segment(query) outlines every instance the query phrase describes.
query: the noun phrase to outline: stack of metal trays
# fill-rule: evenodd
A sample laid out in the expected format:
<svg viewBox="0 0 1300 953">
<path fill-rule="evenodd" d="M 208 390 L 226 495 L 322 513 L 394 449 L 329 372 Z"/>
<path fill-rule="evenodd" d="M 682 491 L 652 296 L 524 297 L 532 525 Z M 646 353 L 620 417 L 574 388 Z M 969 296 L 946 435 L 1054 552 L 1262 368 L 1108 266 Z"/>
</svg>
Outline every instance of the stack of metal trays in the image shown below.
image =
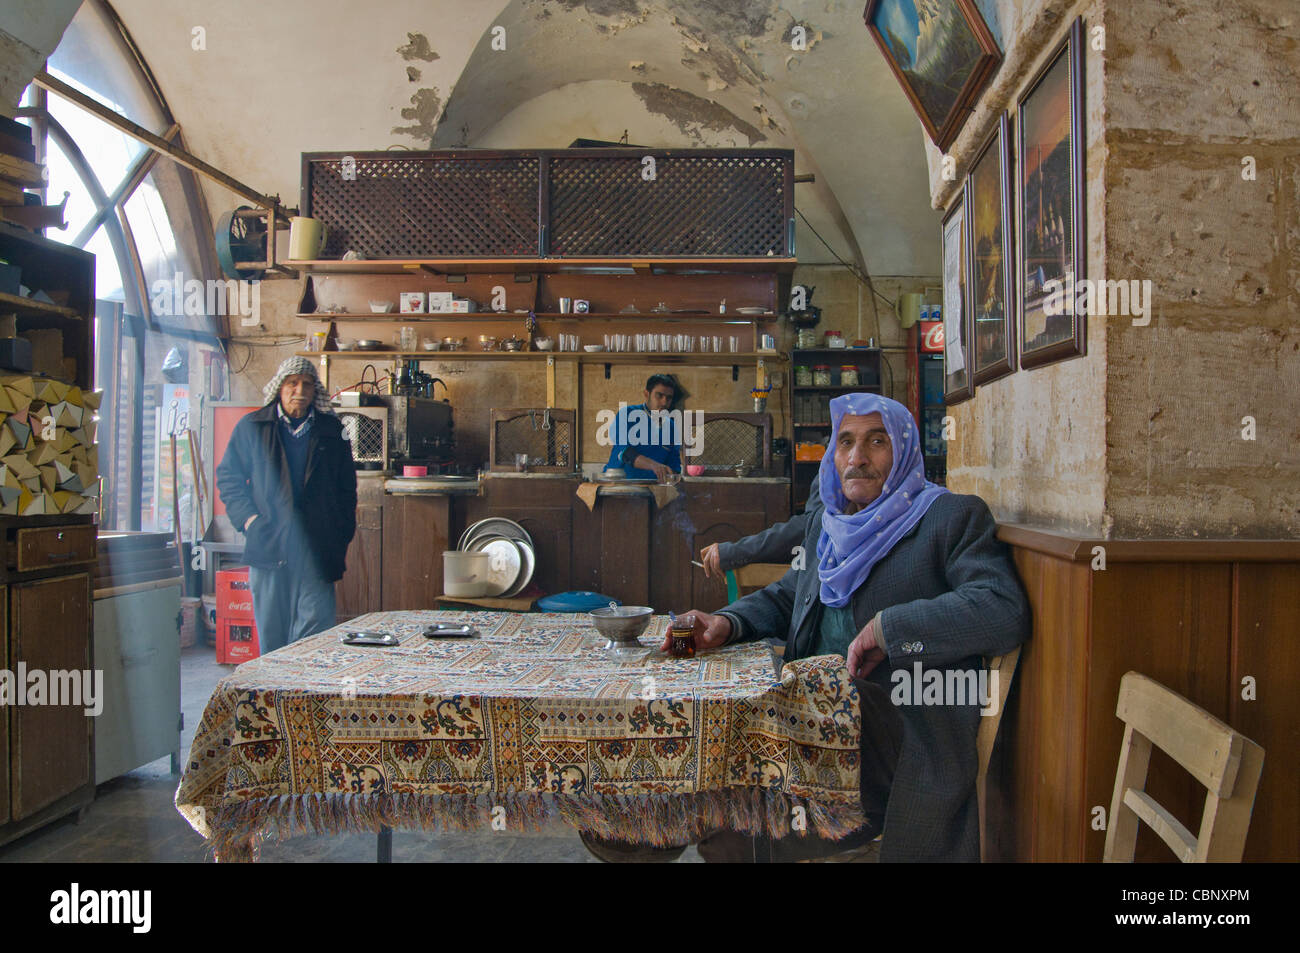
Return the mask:
<svg viewBox="0 0 1300 953">
<path fill-rule="evenodd" d="M 518 523 L 501 517 L 492 517 L 477 522 L 468 527 L 459 540 L 458 549 L 467 552 L 484 552 L 491 556 L 490 573 L 491 587 L 487 595 L 491 597 L 510 598 L 524 590 L 531 581 L 535 568 L 535 550 L 530 535 Z"/>
</svg>

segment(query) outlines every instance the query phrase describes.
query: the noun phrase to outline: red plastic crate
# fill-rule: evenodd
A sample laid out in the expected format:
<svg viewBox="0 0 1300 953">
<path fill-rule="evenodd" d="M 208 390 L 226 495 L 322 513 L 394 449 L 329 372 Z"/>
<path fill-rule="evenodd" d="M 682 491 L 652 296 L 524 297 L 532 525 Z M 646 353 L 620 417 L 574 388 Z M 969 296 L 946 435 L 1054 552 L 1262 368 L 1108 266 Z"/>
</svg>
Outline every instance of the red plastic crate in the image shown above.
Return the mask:
<svg viewBox="0 0 1300 953">
<path fill-rule="evenodd" d="M 249 581 L 249 568 L 245 566 L 229 570 L 219 570 L 216 575 L 216 614 L 218 620 L 249 622 L 254 619 L 253 598 Z"/>
<path fill-rule="evenodd" d="M 238 664 L 259 657 L 260 653 L 260 644 L 255 623 L 251 617 L 245 620 L 218 619 L 217 632 L 216 661 L 221 664 Z"/>
</svg>

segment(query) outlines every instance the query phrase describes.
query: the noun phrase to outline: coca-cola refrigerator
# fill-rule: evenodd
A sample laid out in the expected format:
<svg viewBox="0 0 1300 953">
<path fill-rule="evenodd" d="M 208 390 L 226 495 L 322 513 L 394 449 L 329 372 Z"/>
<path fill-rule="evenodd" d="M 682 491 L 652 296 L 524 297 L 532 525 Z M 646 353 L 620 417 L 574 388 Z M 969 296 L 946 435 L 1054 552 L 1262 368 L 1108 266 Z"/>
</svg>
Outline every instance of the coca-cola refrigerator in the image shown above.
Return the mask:
<svg viewBox="0 0 1300 953">
<path fill-rule="evenodd" d="M 943 435 L 943 420 L 946 414 L 944 399 L 944 332 L 940 305 L 922 305 L 922 319 L 918 325 L 918 369 L 917 378 L 919 382 L 918 423 L 923 442 L 922 447 L 927 480 L 944 486 L 946 479 L 946 445 Z"/>
</svg>

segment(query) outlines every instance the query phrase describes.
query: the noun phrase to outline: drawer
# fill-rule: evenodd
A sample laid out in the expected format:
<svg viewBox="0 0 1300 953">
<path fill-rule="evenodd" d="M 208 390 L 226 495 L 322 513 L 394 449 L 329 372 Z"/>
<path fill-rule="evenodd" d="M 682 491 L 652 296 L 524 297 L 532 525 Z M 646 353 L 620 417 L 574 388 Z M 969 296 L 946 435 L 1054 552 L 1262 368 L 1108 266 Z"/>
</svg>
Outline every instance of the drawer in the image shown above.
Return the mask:
<svg viewBox="0 0 1300 953">
<path fill-rule="evenodd" d="M 93 525 L 70 526 L 21 529 L 16 532 L 17 572 L 24 572 L 94 562 L 96 557 L 97 528 Z"/>
</svg>

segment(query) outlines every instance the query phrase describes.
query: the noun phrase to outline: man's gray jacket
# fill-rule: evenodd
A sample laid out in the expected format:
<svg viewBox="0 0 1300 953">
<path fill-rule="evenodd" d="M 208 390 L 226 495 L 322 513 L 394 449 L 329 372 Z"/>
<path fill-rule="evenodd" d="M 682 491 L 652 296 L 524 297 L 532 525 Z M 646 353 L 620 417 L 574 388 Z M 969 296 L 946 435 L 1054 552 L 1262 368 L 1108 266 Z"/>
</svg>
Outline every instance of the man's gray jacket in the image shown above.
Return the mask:
<svg viewBox="0 0 1300 953">
<path fill-rule="evenodd" d="M 891 671 L 906 672 L 911 679 L 917 661 L 925 669 L 980 671 L 986 657 L 1005 653 L 1029 637 L 1031 617 L 1025 594 L 1007 547 L 996 539 L 996 524 L 986 504 L 977 496 L 942 493 L 919 521 L 872 569 L 849 603 L 859 631 L 880 611 L 887 657 L 867 679 L 891 692 Z M 979 860 L 976 737 L 981 712 L 977 703 L 962 705 L 902 704 L 903 740 L 885 816 L 881 861 Z M 788 571 L 782 579 L 721 610 L 740 623 L 739 640 L 786 638 L 786 662 L 813 654 L 822 610 L 816 555 L 822 506 L 808 513 L 804 542 L 808 568 Z"/>
</svg>

